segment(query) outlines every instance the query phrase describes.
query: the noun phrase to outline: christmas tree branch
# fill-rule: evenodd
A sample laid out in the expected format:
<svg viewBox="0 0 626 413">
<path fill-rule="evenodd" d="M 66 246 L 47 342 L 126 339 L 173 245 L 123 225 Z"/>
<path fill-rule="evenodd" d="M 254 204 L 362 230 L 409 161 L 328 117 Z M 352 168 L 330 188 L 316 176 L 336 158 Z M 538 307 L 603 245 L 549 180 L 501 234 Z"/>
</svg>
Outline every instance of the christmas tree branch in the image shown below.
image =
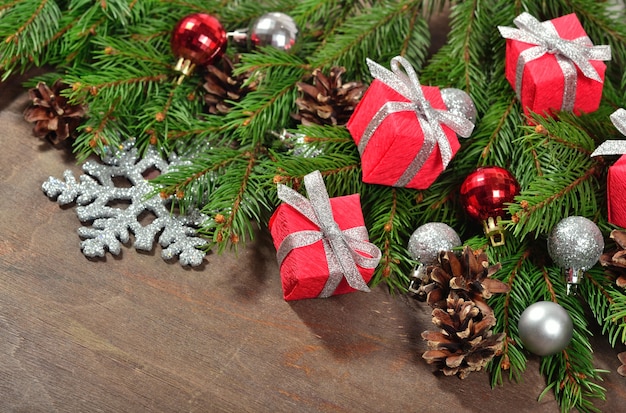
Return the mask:
<svg viewBox="0 0 626 413">
<path fill-rule="evenodd" d="M 540 128 L 535 128 L 536 132 L 525 134 L 515 141 L 524 144 L 521 148 L 533 148 L 533 164 L 541 163 L 540 167 L 533 168 L 531 173 L 524 173 L 520 195 L 516 197 L 517 202 L 510 205 L 508 209 L 512 217 L 512 222 L 509 226 L 515 235 L 523 237 L 530 233 L 538 235 L 547 233 L 561 218 L 564 211 L 569 211 L 569 214 L 594 217 L 597 212 L 600 185 L 597 180 L 601 172 L 598 163 L 589 157 L 590 151 L 594 146 L 592 139 L 582 130 L 565 122 L 543 120 Z M 530 152 L 526 149 L 524 154 L 520 152 L 519 159 L 523 160 Z M 519 165 L 530 165 L 530 158 Z"/>
<path fill-rule="evenodd" d="M 408 212 L 403 209 L 410 201 L 412 194 L 405 189 L 381 186 L 368 186 L 362 194 L 364 201 L 363 208 L 367 213 L 368 220 L 366 223 L 369 230 L 371 241 L 380 247 L 382 253 L 382 257 L 371 281 L 372 286 L 382 282 L 386 283 L 392 290 L 405 291 L 409 280 L 411 262 L 407 259 L 406 246 L 407 239 L 403 235 L 412 227 Z"/>
<path fill-rule="evenodd" d="M 224 148 L 216 149 L 205 162 L 211 165 L 222 165 L 219 169 L 207 170 L 201 170 L 196 173 L 203 173 L 202 178 L 213 181 L 206 184 L 211 186 L 211 192 L 210 197 L 204 199 L 204 205 L 201 212 L 211 217 L 199 230 L 201 234 L 210 239 L 213 245 L 217 245 L 218 251 L 222 251 L 228 246 L 236 248 L 247 239 L 253 238 L 254 222 L 264 221 L 270 207 L 263 198 L 254 196 L 266 189 L 267 181 L 260 179 L 255 171 L 264 156 L 262 148 L 258 147 L 243 151 Z M 157 179 L 155 183 L 171 188 L 173 187 L 171 181 L 177 172 L 169 173 Z M 187 171 L 178 171 L 179 179 L 184 177 Z M 197 162 L 196 169 L 201 163 Z"/>
<path fill-rule="evenodd" d="M 509 292 L 501 295 L 497 295 L 490 299 L 489 303 L 499 318 L 494 332 L 505 332 L 506 338 L 503 342 L 502 354 L 497 356 L 489 367 L 492 377 L 492 386 L 501 385 L 503 381 L 502 375 L 504 371 L 509 371 L 509 379 L 519 380 L 524 369 L 527 359 L 517 344 L 518 340 L 517 323 L 517 317 L 519 317 L 520 306 L 518 282 L 518 277 L 523 277 L 523 267 L 528 266 L 527 262 L 531 255 L 530 249 L 522 248 L 519 254 L 515 254 L 516 260 L 509 260 L 512 265 L 504 265 L 500 273 L 504 274 L 508 274 L 505 278 L 501 276 L 497 278 L 506 282 L 509 287 Z"/>
<path fill-rule="evenodd" d="M 79 161 L 85 161 L 87 156 L 80 156 L 81 153 L 88 153 L 94 150 L 98 150 L 105 153 L 107 147 L 111 146 L 115 147 L 120 145 L 123 139 L 119 135 L 119 125 L 115 120 L 114 113 L 119 100 L 115 100 L 105 113 L 99 119 L 91 118 L 90 120 L 95 121 L 95 127 L 87 124 L 83 127 L 80 136 L 82 139 L 77 139 L 77 143 L 76 148 L 79 152 Z M 81 151 L 81 146 L 88 146 Z"/>
<path fill-rule="evenodd" d="M 0 68 L 3 72 L 1 80 L 6 80 L 15 69 L 19 68 L 23 71 L 32 64 L 39 65 L 43 64 L 47 61 L 48 55 L 47 46 L 54 40 L 58 39 L 63 30 L 59 31 L 60 22 L 62 15 L 62 11 L 54 0 L 28 1 L 12 2 L 1 6 L 2 18 L 0 18 L 0 37 L 4 39 L 0 44 Z"/>
<path fill-rule="evenodd" d="M 311 67 L 327 69 L 332 66 L 343 66 L 347 68 L 347 77 L 353 77 L 366 78 L 370 76 L 365 61 L 366 57 L 379 62 L 387 62 L 401 50 L 406 38 L 414 35 L 408 31 L 411 21 L 420 11 L 415 2 L 401 1 L 381 1 L 369 8 L 367 13 L 355 14 L 347 19 L 330 34 L 326 38 L 326 42 L 317 49 L 314 57 L 311 61 Z M 423 38 L 428 39 L 428 33 L 424 31 L 421 42 L 417 37 L 410 43 L 421 47 L 423 51 L 413 50 L 407 50 L 407 55 L 413 58 L 421 55 L 425 56 L 428 40 L 424 43 Z M 423 25 L 413 25 L 417 29 L 427 27 L 425 20 Z M 385 43 L 385 52 L 378 46 Z M 420 61 L 411 61 L 415 65 L 420 65 Z"/>
<path fill-rule="evenodd" d="M 262 63 L 263 74 L 257 89 L 249 93 L 227 114 L 223 118 L 223 122 L 227 129 L 232 130 L 234 136 L 244 145 L 249 143 L 254 145 L 263 143 L 270 132 L 280 130 L 288 124 L 296 96 L 296 84 L 303 76 L 306 71 L 307 65 L 298 58 L 271 48 L 266 48 L 263 57 L 272 60 Z M 242 65 L 236 73 L 247 71 L 258 77 L 259 71 L 259 53 L 242 54 Z"/>
<path fill-rule="evenodd" d="M 626 342 L 626 312 L 622 311 L 626 308 L 626 298 L 622 292 L 615 287 L 615 281 L 608 277 L 604 270 L 594 268 L 587 272 L 585 280 L 580 287 L 581 294 L 585 299 L 589 306 L 594 316 L 602 329 L 602 333 L 608 336 L 609 342 L 613 347 L 617 344 Z"/>
</svg>

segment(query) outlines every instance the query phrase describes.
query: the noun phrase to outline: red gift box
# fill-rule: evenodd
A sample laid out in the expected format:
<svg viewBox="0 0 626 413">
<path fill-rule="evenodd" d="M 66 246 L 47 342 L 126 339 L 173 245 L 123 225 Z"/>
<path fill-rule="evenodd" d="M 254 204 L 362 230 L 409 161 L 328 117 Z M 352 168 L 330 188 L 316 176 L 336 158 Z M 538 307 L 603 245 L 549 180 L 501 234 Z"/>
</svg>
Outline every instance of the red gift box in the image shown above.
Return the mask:
<svg viewBox="0 0 626 413">
<path fill-rule="evenodd" d="M 318 171 L 305 177 L 305 184 L 311 198 L 311 202 L 286 186 L 279 186 L 279 197 L 286 202 L 278 207 L 270 219 L 269 227 L 279 260 L 284 299 L 289 300 L 324 297 L 352 292 L 358 290 L 369 291 L 366 283 L 370 281 L 380 257 L 380 250 L 369 242 L 361 209 L 360 198 L 358 194 L 332 198 L 328 198 L 321 176 Z M 331 282 L 331 264 L 329 258 L 333 261 L 335 276 L 338 270 L 350 272 L 343 273 L 334 290 L 328 290 L 329 286 L 335 284 Z M 342 251 L 332 246 L 333 242 L 343 242 L 346 249 Z M 337 233 L 331 234 L 323 233 L 330 228 L 336 228 Z M 320 221 L 327 218 L 329 222 L 323 224 L 326 229 L 322 231 Z M 336 253 L 341 255 L 328 257 L 327 255 Z M 342 253 L 349 254 L 346 258 Z"/>
<path fill-rule="evenodd" d="M 525 114 L 532 112 L 550 116 L 556 111 L 572 111 L 576 114 L 589 113 L 598 109 L 601 99 L 606 65 L 600 60 L 587 60 L 599 76 L 600 81 L 587 77 L 577 65 L 570 64 L 570 69 L 563 69 L 557 60 L 556 54 L 548 51 L 542 55 L 525 63 L 519 62 L 521 54 L 529 49 L 538 47 L 537 45 L 507 38 L 506 43 L 506 53 L 505 74 L 507 79 L 519 97 Z M 573 40 L 583 37 L 588 39 L 582 26 L 575 14 L 569 14 L 549 21 L 562 39 Z M 592 50 L 595 47 L 589 44 L 585 53 L 594 54 L 597 50 Z M 571 70 L 572 74 L 566 84 L 566 72 Z M 596 46 L 594 49 L 609 48 L 607 46 Z M 610 48 L 607 59 L 605 55 L 601 60 L 608 60 L 610 56 Z M 518 82 L 521 74 L 521 86 Z M 542 22 L 544 26 L 550 23 Z M 601 51 L 607 53 L 607 49 Z M 530 56 L 530 50 L 526 54 Z"/>
<path fill-rule="evenodd" d="M 361 155 L 361 162 L 363 174 L 362 180 L 366 183 L 395 186 L 419 152 L 424 143 L 424 134 L 416 113 L 411 111 L 402 111 L 387 115 L 370 139 Z M 381 81 L 376 78 L 371 84 L 362 98 L 346 126 L 350 132 L 357 146 L 372 119 L 383 105 L 388 102 L 409 102 L 411 101 Z M 437 179 L 444 169 L 439 145 L 435 145 L 434 149 L 417 173 L 404 187 L 418 189 L 426 189 Z M 437 87 L 421 86 L 424 96 L 433 109 L 448 109 L 442 99 L 440 91 Z M 443 130 L 452 150 L 452 157 L 457 152 L 460 146 L 456 133 L 446 125 L 440 124 Z"/>
<path fill-rule="evenodd" d="M 609 167 L 607 178 L 607 197 L 608 221 L 612 224 L 626 228 L 626 140 L 607 140 L 597 147 L 590 157 L 601 156 L 622 155 L 615 164 Z M 615 127 L 624 135 L 626 135 L 626 110 L 621 108 L 611 114 L 610 118 Z"/>
<path fill-rule="evenodd" d="M 626 155 L 622 155 L 616 163 L 609 167 L 607 181 L 608 220 L 612 224 L 626 229 Z"/>
</svg>

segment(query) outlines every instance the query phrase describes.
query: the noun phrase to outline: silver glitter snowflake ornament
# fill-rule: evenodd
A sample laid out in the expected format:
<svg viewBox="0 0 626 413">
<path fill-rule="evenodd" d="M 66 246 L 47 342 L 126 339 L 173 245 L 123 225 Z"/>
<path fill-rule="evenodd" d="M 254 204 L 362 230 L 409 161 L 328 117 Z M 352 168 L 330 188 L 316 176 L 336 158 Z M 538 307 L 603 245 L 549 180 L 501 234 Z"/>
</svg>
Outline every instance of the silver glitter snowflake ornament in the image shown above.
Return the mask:
<svg viewBox="0 0 626 413">
<path fill-rule="evenodd" d="M 88 257 L 104 257 L 106 249 L 115 256 L 120 253 L 122 243 L 127 244 L 130 240 L 130 232 L 134 234 L 134 247 L 138 250 L 148 251 L 152 249 L 156 237 L 159 232 L 158 242 L 163 248 L 161 255 L 163 259 L 170 260 L 177 256 L 181 265 L 199 266 L 206 253 L 198 248 L 207 244 L 206 240 L 196 236 L 196 229 L 206 217 L 198 213 L 184 216 L 173 215 L 168 208 L 170 201 L 154 194 L 154 188 L 143 175 L 152 170 L 157 170 L 161 173 L 166 173 L 169 167 L 176 165 L 180 162 L 174 159 L 169 162 L 163 159 L 154 148 L 149 148 L 141 159 L 132 139 L 118 150 L 108 152 L 101 163 L 90 161 L 84 163 L 82 168 L 85 173 L 76 180 L 70 170 L 64 171 L 64 181 L 50 176 L 42 185 L 43 192 L 50 198 L 55 199 L 61 205 L 77 202 L 76 213 L 81 222 L 92 222 L 91 226 L 83 226 L 78 229 L 83 254 Z M 147 225 L 141 225 L 141 214 L 150 213 L 156 217 Z M 130 187 L 117 187 L 114 178 L 124 178 L 130 182 Z M 126 208 L 110 206 L 116 203 L 128 203 Z"/>
</svg>

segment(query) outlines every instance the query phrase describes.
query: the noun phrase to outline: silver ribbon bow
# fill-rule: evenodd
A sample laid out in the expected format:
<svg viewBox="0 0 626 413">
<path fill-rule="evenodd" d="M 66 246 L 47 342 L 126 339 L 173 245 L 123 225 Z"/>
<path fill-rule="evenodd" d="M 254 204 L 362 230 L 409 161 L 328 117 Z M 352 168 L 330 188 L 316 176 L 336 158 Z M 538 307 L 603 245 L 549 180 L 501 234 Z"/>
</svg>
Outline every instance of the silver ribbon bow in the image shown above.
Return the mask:
<svg viewBox="0 0 626 413">
<path fill-rule="evenodd" d="M 611 59 L 611 49 L 608 45 L 594 46 L 588 36 L 582 36 L 573 40 L 567 40 L 560 37 L 551 21 L 541 22 L 525 11 L 514 19 L 514 23 L 519 29 L 508 27 L 498 26 L 499 31 L 504 38 L 531 44 L 536 46 L 525 50 L 519 56 L 516 67 L 516 80 L 515 91 L 520 98 L 524 66 L 528 63 L 548 53 L 554 54 L 559 65 L 564 75 L 564 90 L 561 111 L 572 111 L 574 107 L 577 83 L 577 66 L 586 77 L 601 82 L 600 76 L 589 60 L 601 60 L 605 61 Z"/>
<path fill-rule="evenodd" d="M 591 157 L 609 155 L 621 155 L 626 154 L 626 140 L 607 140 L 600 145 L 591 155 Z M 626 110 L 620 108 L 610 115 L 610 118 L 615 127 L 624 135 L 626 135 Z"/>
<path fill-rule="evenodd" d="M 292 249 L 311 245 L 322 240 L 329 271 L 329 278 L 318 297 L 325 298 L 332 295 L 344 276 L 349 285 L 356 290 L 370 292 L 369 288 L 358 270 L 357 265 L 363 268 L 372 269 L 376 267 L 381 257 L 381 251 L 373 244 L 365 240 L 368 236 L 367 229 L 363 226 L 354 227 L 342 231 L 334 220 L 329 197 L 320 172 L 314 171 L 304 177 L 304 182 L 309 198 L 308 199 L 292 189 L 282 184 L 278 184 L 278 198 L 297 210 L 314 224 L 319 227 L 319 231 L 307 230 L 299 231 L 288 235 L 281 243 L 277 251 L 277 258 L 279 267 Z M 357 251 L 368 254 L 371 258 L 361 255 Z"/>
<path fill-rule="evenodd" d="M 475 124 L 460 115 L 444 110 L 434 109 L 425 97 L 415 71 L 408 61 L 403 56 L 397 56 L 391 59 L 391 71 L 371 60 L 367 59 L 368 66 L 373 77 L 381 81 L 411 102 L 386 102 L 372 118 L 358 144 L 358 150 L 362 156 L 370 139 L 388 115 L 398 112 L 410 111 L 415 113 L 422 129 L 424 137 L 424 142 L 420 150 L 404 173 L 393 186 L 402 187 L 407 185 L 417 174 L 438 143 L 444 170 L 452 159 L 452 150 L 441 124 L 445 124 L 461 137 L 470 137 Z M 404 68 L 406 74 L 401 71 L 400 66 Z"/>
</svg>

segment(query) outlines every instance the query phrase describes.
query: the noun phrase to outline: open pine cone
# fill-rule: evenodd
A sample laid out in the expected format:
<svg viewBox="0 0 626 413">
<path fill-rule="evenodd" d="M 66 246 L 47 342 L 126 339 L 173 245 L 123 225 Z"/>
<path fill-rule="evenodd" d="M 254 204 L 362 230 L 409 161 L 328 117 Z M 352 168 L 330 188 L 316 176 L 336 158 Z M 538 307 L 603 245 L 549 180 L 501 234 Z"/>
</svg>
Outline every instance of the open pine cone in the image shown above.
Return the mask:
<svg viewBox="0 0 626 413">
<path fill-rule="evenodd" d="M 489 278 L 501 268 L 501 264 L 489 265 L 487 255 L 483 252 L 475 252 L 467 245 L 459 258 L 453 251 L 442 251 L 438 257 L 439 265 L 428 266 L 422 283 L 416 290 L 416 297 L 421 300 L 425 300 L 430 306 L 437 308 L 446 308 L 448 295 L 453 292 L 464 299 L 474 301 L 484 312 L 490 309 L 484 301 L 495 293 L 503 293 L 509 291 L 508 285 L 498 280 Z"/>
<path fill-rule="evenodd" d="M 248 93 L 256 89 L 257 85 L 255 81 L 247 82 L 251 74 L 245 73 L 234 75 L 234 67 L 238 62 L 238 55 L 232 60 L 225 55 L 214 65 L 208 65 L 204 76 L 205 82 L 203 86 L 206 92 L 204 96 L 204 99 L 208 112 L 212 114 L 224 114 L 229 112 L 233 105 L 232 102 L 238 102 Z"/>
<path fill-rule="evenodd" d="M 344 67 L 332 67 L 328 76 L 317 69 L 313 72 L 312 84 L 302 82 L 298 82 L 297 86 L 301 94 L 296 100 L 296 104 L 299 109 L 298 113 L 291 115 L 294 119 L 298 120 L 304 125 L 345 125 L 348 121 L 363 94 L 365 87 L 361 82 L 353 82 L 343 83 L 341 77 L 346 72 Z"/>
<path fill-rule="evenodd" d="M 490 265 L 486 254 L 466 246 L 460 256 L 451 251 L 442 251 L 438 258 L 439 264 L 428 266 L 422 276 L 420 285 L 414 291 L 418 299 L 425 300 L 433 309 L 433 323 L 441 330 L 437 331 L 426 331 L 421 335 L 428 343 L 429 350 L 421 356 L 430 364 L 435 364 L 444 375 L 457 375 L 461 378 L 467 377 L 470 372 L 480 370 L 496 355 L 500 354 L 505 334 L 493 334 L 492 327 L 497 323 L 491 307 L 485 301 L 494 294 L 509 291 L 509 285 L 490 277 L 501 268 L 501 264 Z"/>
<path fill-rule="evenodd" d="M 617 244 L 617 250 L 607 252 L 601 255 L 599 261 L 601 265 L 607 267 L 609 273 L 615 276 L 617 286 L 621 288 L 626 288 L 626 231 L 622 230 L 612 230 L 610 236 Z"/>
<path fill-rule="evenodd" d="M 422 357 L 430 364 L 436 365 L 441 372 L 447 376 L 457 375 L 462 379 L 466 378 L 471 372 L 481 370 L 493 357 L 501 352 L 505 334 L 493 334 L 491 328 L 496 324 L 496 320 L 492 312 L 485 314 L 473 301 L 463 299 L 453 291 L 446 300 L 446 309 L 435 308 L 432 313 L 434 324 L 439 327 L 440 331 L 424 331 L 421 336 L 428 341 L 429 350 L 424 353 Z"/>
<path fill-rule="evenodd" d="M 61 92 L 70 87 L 58 79 L 51 88 L 45 82 L 40 82 L 37 87 L 29 90 L 29 94 L 32 104 L 24 111 L 24 119 L 29 122 L 36 122 L 33 131 L 35 136 L 49 140 L 52 144 L 58 144 L 71 136 L 76 129 L 81 123 L 87 108 L 83 105 L 74 105 L 69 103 L 67 98 L 61 95 Z"/>
</svg>

